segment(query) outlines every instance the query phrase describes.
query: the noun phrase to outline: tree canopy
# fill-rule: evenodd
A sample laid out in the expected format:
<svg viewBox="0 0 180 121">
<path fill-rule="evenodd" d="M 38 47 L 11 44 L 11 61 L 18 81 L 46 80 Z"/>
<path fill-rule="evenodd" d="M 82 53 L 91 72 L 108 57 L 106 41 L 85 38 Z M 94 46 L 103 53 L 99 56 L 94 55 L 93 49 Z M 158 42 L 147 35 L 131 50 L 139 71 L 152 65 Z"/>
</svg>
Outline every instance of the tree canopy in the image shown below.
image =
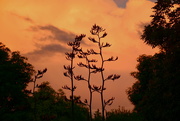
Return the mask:
<svg viewBox="0 0 180 121">
<path fill-rule="evenodd" d="M 129 88 L 127 92 L 129 96 L 130 101 L 135 105 L 135 111 L 142 113 L 147 119 L 149 121 L 161 120 L 166 121 L 178 121 L 178 113 L 180 110 L 180 100 L 179 102 L 180 97 L 179 93 L 180 83 L 180 58 L 179 56 L 180 48 L 180 0 L 158 0 L 153 8 L 154 10 L 154 15 L 152 15 L 153 18 L 150 24 L 146 26 L 142 35 L 142 38 L 145 43 L 153 47 L 159 47 L 161 51 L 151 56 L 145 55 L 141 55 L 138 59 L 137 72 L 131 72 L 132 76 L 136 78 L 137 80 L 131 88 Z"/>
<path fill-rule="evenodd" d="M 11 120 L 12 115 L 16 113 L 24 111 L 28 108 L 27 101 L 28 92 L 26 89 L 27 84 L 29 83 L 34 72 L 33 67 L 30 63 L 27 62 L 27 58 L 21 56 L 19 52 L 11 52 L 10 49 L 1 43 L 0 44 L 0 101 L 0 112 L 1 116 L 0 117 L 1 120 L 5 120 L 4 118 Z M 24 114 L 20 113 L 18 113 L 23 115 L 17 115 L 16 117 L 18 121 L 18 118 L 22 118 Z"/>
</svg>

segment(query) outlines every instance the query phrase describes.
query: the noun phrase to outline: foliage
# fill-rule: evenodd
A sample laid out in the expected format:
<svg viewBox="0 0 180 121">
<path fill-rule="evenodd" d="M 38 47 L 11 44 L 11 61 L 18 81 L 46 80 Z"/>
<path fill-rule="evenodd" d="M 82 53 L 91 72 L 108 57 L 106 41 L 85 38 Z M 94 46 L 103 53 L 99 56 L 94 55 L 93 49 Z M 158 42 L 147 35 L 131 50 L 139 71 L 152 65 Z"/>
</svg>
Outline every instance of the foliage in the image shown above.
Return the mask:
<svg viewBox="0 0 180 121">
<path fill-rule="evenodd" d="M 71 100 L 67 99 L 66 95 L 65 94 L 61 89 L 56 92 L 53 88 L 49 86 L 49 82 L 44 82 L 38 86 L 38 91 L 33 94 L 35 95 L 31 98 L 34 98 L 36 101 L 36 111 L 37 121 L 58 121 L 70 121 L 72 120 L 71 111 Z M 74 103 L 75 101 L 74 109 L 76 110 L 75 114 L 76 116 L 74 120 L 77 121 L 83 121 L 87 120 L 88 111 L 86 107 L 82 104 L 80 102 L 80 97 L 74 97 Z M 32 108 L 34 104 L 32 102 Z"/>
<path fill-rule="evenodd" d="M 98 110 L 94 112 L 94 116 L 93 121 L 102 121 L 102 115 L 99 109 L 96 109 Z"/>
<path fill-rule="evenodd" d="M 153 8 L 155 13 L 152 17 L 153 17 L 152 21 L 149 25 L 145 26 L 144 32 L 142 38 L 144 42 L 153 47 L 159 47 L 162 51 L 152 56 L 142 55 L 138 58 L 137 72 L 133 72 L 132 75 L 134 77 L 138 80 L 127 92 L 129 96 L 130 101 L 135 105 L 135 111 L 141 113 L 145 116 L 148 121 L 153 121 L 157 120 L 164 121 L 178 121 L 178 113 L 180 110 L 180 95 L 178 94 L 180 86 L 180 69 L 179 71 L 180 66 L 179 62 L 180 62 L 179 52 L 180 52 L 180 10 L 180 0 L 158 0 Z"/>
<path fill-rule="evenodd" d="M 155 13 L 156 14 L 152 15 L 153 18 L 150 24 L 146 26 L 142 35 L 142 39 L 143 39 L 145 43 L 153 47 L 158 47 L 162 50 L 167 52 L 168 51 L 172 51 L 175 49 L 179 48 L 180 44 L 180 5 L 180 1 L 178 0 L 158 0 L 153 8 Z"/>
<path fill-rule="evenodd" d="M 10 49 L 1 43 L 0 44 L 0 101 L 0 111 L 1 117 L 0 115 L 0 120 L 6 121 L 21 120 L 26 117 L 27 118 L 28 117 L 27 114 L 29 106 L 27 99 L 30 92 L 27 90 L 26 89 L 28 83 L 29 83 L 34 72 L 33 67 L 30 63 L 27 62 L 27 58 L 24 57 L 20 55 L 20 52 L 11 52 Z"/>
<path fill-rule="evenodd" d="M 122 107 L 118 106 L 120 107 L 117 109 L 112 109 L 111 111 L 107 112 L 107 116 L 106 121 L 145 121 L 142 116 L 135 112 L 132 112 L 128 110 L 126 110 Z"/>
</svg>

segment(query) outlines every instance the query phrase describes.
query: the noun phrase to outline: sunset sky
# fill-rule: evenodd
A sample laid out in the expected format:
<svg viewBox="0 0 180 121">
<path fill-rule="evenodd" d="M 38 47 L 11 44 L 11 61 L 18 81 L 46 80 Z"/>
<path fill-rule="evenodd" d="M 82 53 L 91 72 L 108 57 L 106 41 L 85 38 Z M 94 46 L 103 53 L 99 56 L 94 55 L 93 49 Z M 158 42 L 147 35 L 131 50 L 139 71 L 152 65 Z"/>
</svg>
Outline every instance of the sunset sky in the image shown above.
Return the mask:
<svg viewBox="0 0 180 121">
<path fill-rule="evenodd" d="M 103 40 L 113 44 L 110 48 L 105 48 L 105 57 L 114 56 L 118 56 L 119 60 L 115 62 L 111 62 L 107 63 L 105 72 L 106 76 L 113 73 L 120 74 L 121 78 L 115 81 L 110 81 L 106 83 L 106 88 L 105 97 L 108 98 L 115 97 L 115 101 L 109 109 L 117 108 L 119 105 L 123 106 L 127 109 L 133 109 L 133 106 L 127 98 L 126 90 L 137 80 L 130 76 L 131 72 L 136 70 L 137 61 L 137 57 L 142 54 L 152 54 L 158 51 L 144 44 L 140 37 L 144 25 L 151 21 L 150 17 L 153 13 L 151 8 L 153 7 L 156 0 L 0 0 L 0 41 L 13 51 L 20 51 L 22 55 L 26 56 L 31 64 L 35 67 L 35 70 L 41 70 L 45 68 L 49 69 L 42 79 L 38 80 L 40 83 L 44 81 L 49 81 L 54 89 L 60 89 L 64 84 L 70 85 L 70 81 L 65 77 L 63 75 L 64 70 L 62 66 L 70 63 L 65 58 L 65 52 L 70 51 L 66 43 L 70 41 L 74 40 L 75 36 L 81 34 L 86 34 L 85 43 L 85 47 L 94 48 L 94 45 L 88 45 L 87 41 L 88 41 L 87 37 L 91 36 L 89 31 L 93 24 L 99 25 L 106 29 L 108 36 Z M 88 97 L 87 82 L 76 82 L 77 90 L 75 91 L 75 95 L 80 95 L 83 100 Z M 93 109 L 95 110 L 99 108 L 100 102 L 99 94 L 95 93 L 94 96 Z M 85 71 L 78 68 L 77 73 L 85 75 Z M 97 85 L 100 84 L 97 79 L 92 82 Z M 67 95 L 71 94 L 67 91 L 65 91 Z"/>
</svg>

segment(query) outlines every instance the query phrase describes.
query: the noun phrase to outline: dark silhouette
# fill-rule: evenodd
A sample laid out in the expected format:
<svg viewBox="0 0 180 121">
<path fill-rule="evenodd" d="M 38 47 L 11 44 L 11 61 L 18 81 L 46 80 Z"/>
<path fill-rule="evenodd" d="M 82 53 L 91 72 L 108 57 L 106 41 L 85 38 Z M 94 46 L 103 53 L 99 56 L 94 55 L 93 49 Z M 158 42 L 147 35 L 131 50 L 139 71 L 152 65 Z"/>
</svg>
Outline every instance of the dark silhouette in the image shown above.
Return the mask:
<svg viewBox="0 0 180 121">
<path fill-rule="evenodd" d="M 66 58 L 71 61 L 71 65 L 67 66 L 64 66 L 64 70 L 65 69 L 68 71 L 64 73 L 65 76 L 71 79 L 71 88 L 67 86 L 67 85 L 62 88 L 66 89 L 71 90 L 72 94 L 71 97 L 73 94 L 73 92 L 76 87 L 73 86 L 73 81 L 74 78 L 79 81 L 82 80 L 87 82 L 90 96 L 89 101 L 89 103 L 87 99 L 83 102 L 89 107 L 89 116 L 90 116 L 89 120 L 91 121 L 92 119 L 92 94 L 93 92 L 97 92 L 100 93 L 102 108 L 102 120 L 104 121 L 105 119 L 105 107 L 112 104 L 115 98 L 113 97 L 107 100 L 108 101 L 104 100 L 104 90 L 106 90 L 105 85 L 105 81 L 109 80 L 113 80 L 113 81 L 120 78 L 120 75 L 114 74 L 112 74 L 105 78 L 104 75 L 104 63 L 108 61 L 115 61 L 119 58 L 118 57 L 114 58 L 113 56 L 107 59 L 104 59 L 103 54 L 103 48 L 109 47 L 112 46 L 108 43 L 105 43 L 101 41 L 101 39 L 106 37 L 108 35 L 107 34 L 103 28 L 95 24 L 91 29 L 90 31 L 93 36 L 94 34 L 97 38 L 97 41 L 95 38 L 91 37 L 88 38 L 89 40 L 95 44 L 97 44 L 97 49 L 98 47 L 99 52 L 97 52 L 93 49 L 88 49 L 85 52 L 81 46 L 82 40 L 85 36 L 84 34 L 79 35 L 81 36 L 76 36 L 75 41 L 73 42 L 68 43 L 68 45 L 72 47 L 72 52 L 70 53 L 66 53 L 67 57 Z M 89 77 L 85 78 L 81 75 L 79 75 L 75 76 L 73 70 L 75 68 L 73 65 L 74 58 L 77 56 L 82 59 L 85 59 L 86 63 L 80 62 L 78 64 L 79 67 L 84 67 L 88 69 L 88 76 Z M 91 74 L 101 73 L 101 79 L 102 83 L 101 86 L 92 85 L 91 82 Z M 99 67 L 95 64 L 98 60 L 89 58 L 91 55 L 100 56 L 100 67 Z M 73 107 L 73 100 L 72 102 L 72 109 Z"/>
<path fill-rule="evenodd" d="M 83 40 L 81 39 L 85 37 L 85 35 L 79 35 L 81 36 L 76 36 L 75 40 L 73 42 L 69 42 L 68 45 L 69 46 L 70 46 L 72 50 L 71 51 L 71 52 L 64 53 L 66 54 L 66 58 L 69 62 L 70 60 L 70 65 L 66 66 L 64 64 L 64 69 L 68 71 L 64 72 L 64 76 L 68 77 L 69 78 L 70 78 L 71 83 L 71 87 L 67 86 L 68 85 L 63 86 L 63 89 L 66 89 L 71 91 L 71 97 L 70 95 L 71 100 L 72 110 L 72 121 L 74 121 L 74 92 L 76 88 L 76 86 L 74 86 L 74 78 L 75 76 L 73 70 L 75 68 L 74 65 L 74 60 L 76 56 L 79 53 L 76 51 L 79 51 L 80 43 L 81 40 Z"/>
<path fill-rule="evenodd" d="M 49 84 L 49 82 L 44 82 L 37 86 L 38 90 L 34 93 L 34 97 L 36 100 L 36 115 L 37 121 L 70 121 L 72 120 L 71 113 L 71 99 L 67 99 L 66 95 L 65 94 L 62 89 L 60 89 L 57 91 L 54 90 Z M 86 121 L 87 119 L 88 111 L 84 104 L 81 103 L 80 97 L 76 96 L 74 96 L 74 109 L 77 111 L 73 114 L 76 115 L 75 119 L 73 120 L 80 121 Z"/>
<path fill-rule="evenodd" d="M 46 73 L 47 69 L 46 67 L 43 71 L 39 70 L 38 71 L 33 80 L 32 79 L 33 85 L 33 92 L 32 90 L 33 97 L 35 93 L 35 89 L 39 87 L 38 83 L 37 85 L 36 83 L 37 79 L 39 79 L 43 77 L 44 73 Z M 34 111 L 34 121 L 37 121 L 37 115 L 36 117 L 37 113 L 36 109 L 37 107 L 37 102 L 36 104 L 37 101 L 34 97 L 34 107 L 33 105 Z"/>
<path fill-rule="evenodd" d="M 132 75 L 134 77 L 138 80 L 127 92 L 129 96 L 130 101 L 135 105 L 135 111 L 142 114 L 148 121 L 178 121 L 179 119 L 180 104 L 179 101 L 180 97 L 179 93 L 180 83 L 180 54 L 179 56 L 180 50 L 180 0 L 158 0 L 153 8 L 155 13 L 156 14 L 152 15 L 153 18 L 150 24 L 145 26 L 144 33 L 143 31 L 142 38 L 145 43 L 151 46 L 160 48 L 160 52 L 153 55 L 154 56 L 141 55 L 138 59 L 137 72 L 133 72 Z"/>
<path fill-rule="evenodd" d="M 104 99 L 104 91 L 106 90 L 105 85 L 105 81 L 109 80 L 113 80 L 113 81 L 120 78 L 120 75 L 114 74 L 112 74 L 105 78 L 104 73 L 104 69 L 105 71 L 104 66 L 105 62 L 115 61 L 119 58 L 118 57 L 114 58 L 113 56 L 107 59 L 104 59 L 103 52 L 103 48 L 110 47 L 111 45 L 112 44 L 102 42 L 101 38 L 102 39 L 104 38 L 108 35 L 107 34 L 103 28 L 95 24 L 91 29 L 90 33 L 98 38 L 96 39 L 92 37 L 89 37 L 89 40 L 96 44 L 97 44 L 97 46 L 99 50 L 99 52 L 95 52 L 94 50 L 90 50 L 95 54 L 100 56 L 100 60 L 99 62 L 101 63 L 100 67 L 98 67 L 94 64 L 91 65 L 90 68 L 95 70 L 91 72 L 93 73 L 97 73 L 98 71 L 101 75 L 101 79 L 102 83 L 101 86 L 96 86 L 94 85 L 91 87 L 93 91 L 95 91 L 99 93 L 100 93 L 102 109 L 102 121 L 106 120 L 105 119 L 105 107 L 108 105 L 110 105 L 114 102 L 112 101 L 116 98 L 113 97 L 107 100 Z"/>
<path fill-rule="evenodd" d="M 31 77 L 35 71 L 33 70 L 33 66 L 29 63 L 27 62 L 27 58 L 24 57 L 19 54 L 21 53 L 16 51 L 14 52 L 13 52 L 8 48 L 0 42 L 0 120 L 3 121 L 20 121 L 26 118 L 30 118 L 28 114 L 29 112 L 28 108 L 30 107 L 29 103 L 28 102 L 28 96 L 30 93 L 30 91 L 26 89 L 28 83 L 30 82 L 31 78 Z"/>
<path fill-rule="evenodd" d="M 78 55 L 79 58 L 84 59 L 86 60 L 86 64 L 82 63 L 83 62 L 78 63 L 79 68 L 80 67 L 84 67 L 88 69 L 88 75 L 87 79 L 85 78 L 81 75 L 79 75 L 75 76 L 75 77 L 76 80 L 80 81 L 82 80 L 87 82 L 89 91 L 89 102 L 86 98 L 84 102 L 87 106 L 88 104 L 89 110 L 89 121 L 92 121 L 92 106 L 93 94 L 94 90 L 92 90 L 91 82 L 91 78 L 92 72 L 94 69 L 91 68 L 91 63 L 97 62 L 98 61 L 94 59 L 90 59 L 89 55 L 90 56 L 96 54 L 94 51 L 95 50 L 89 50 L 85 51 L 81 48 L 78 52 L 79 52 Z"/>
</svg>

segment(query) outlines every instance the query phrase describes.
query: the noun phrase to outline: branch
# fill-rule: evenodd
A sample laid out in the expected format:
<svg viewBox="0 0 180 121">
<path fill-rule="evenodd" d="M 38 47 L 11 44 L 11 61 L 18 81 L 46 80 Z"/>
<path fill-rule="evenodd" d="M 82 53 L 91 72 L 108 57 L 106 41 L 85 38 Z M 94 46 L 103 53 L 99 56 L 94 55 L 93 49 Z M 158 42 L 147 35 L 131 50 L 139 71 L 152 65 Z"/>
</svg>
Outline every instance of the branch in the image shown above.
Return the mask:
<svg viewBox="0 0 180 121">
<path fill-rule="evenodd" d="M 100 54 L 96 52 L 92 49 L 86 51 L 89 53 L 92 54 Z"/>
<path fill-rule="evenodd" d="M 81 75 L 74 76 L 75 79 L 79 81 L 83 80 L 86 81 L 88 81 L 83 77 L 81 76 L 83 75 Z"/>
<path fill-rule="evenodd" d="M 104 107 L 108 105 L 108 106 L 112 105 L 113 101 L 114 101 L 115 97 L 114 97 L 110 98 L 110 99 L 106 101 L 104 99 Z"/>
<path fill-rule="evenodd" d="M 95 43 L 100 43 L 94 39 L 95 38 L 89 37 L 88 38 L 89 40 Z"/>
<path fill-rule="evenodd" d="M 62 88 L 68 90 L 72 91 L 72 90 L 69 86 L 65 85 L 66 86 L 62 86 Z"/>
<path fill-rule="evenodd" d="M 99 62 L 95 59 L 93 59 L 89 60 L 88 58 L 88 62 Z"/>
<path fill-rule="evenodd" d="M 114 58 L 113 56 L 111 57 L 106 60 L 104 60 L 104 62 L 107 61 L 114 61 L 118 60 L 118 57 Z"/>
<path fill-rule="evenodd" d="M 102 47 L 110 47 L 112 45 L 106 42 L 106 44 L 102 43 L 101 46 Z"/>
<path fill-rule="evenodd" d="M 100 38 L 103 38 L 107 36 L 107 35 L 106 31 Z"/>
<path fill-rule="evenodd" d="M 100 85 L 99 87 L 94 85 L 92 86 L 94 87 L 91 87 L 92 90 L 97 92 L 100 93 L 101 93 L 101 91 L 102 87 Z"/>
<path fill-rule="evenodd" d="M 80 61 L 77 65 L 80 67 L 84 67 L 89 68 L 89 66 L 81 62 Z"/>
<path fill-rule="evenodd" d="M 113 80 L 113 81 L 120 78 L 120 75 L 114 74 L 112 74 L 108 76 L 105 80 Z"/>
</svg>

